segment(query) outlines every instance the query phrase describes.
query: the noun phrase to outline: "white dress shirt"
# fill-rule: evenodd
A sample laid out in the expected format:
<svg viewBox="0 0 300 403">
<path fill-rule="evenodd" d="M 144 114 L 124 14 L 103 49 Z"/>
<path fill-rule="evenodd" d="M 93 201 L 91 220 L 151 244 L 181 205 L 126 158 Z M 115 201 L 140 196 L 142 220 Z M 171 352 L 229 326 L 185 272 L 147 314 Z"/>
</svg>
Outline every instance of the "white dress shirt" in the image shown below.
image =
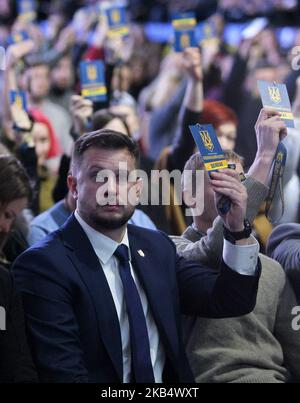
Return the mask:
<svg viewBox="0 0 300 403">
<path fill-rule="evenodd" d="M 130 332 L 127 311 L 125 301 L 122 281 L 119 274 L 118 263 L 118 259 L 113 255 L 119 245 L 118 243 L 95 230 L 86 223 L 75 210 L 75 217 L 85 232 L 100 262 L 107 280 L 110 289 L 117 313 L 120 325 L 120 330 L 122 343 L 123 361 L 123 383 L 130 383 L 131 363 Z M 158 330 L 155 323 L 144 291 L 134 271 L 130 260 L 131 273 L 137 286 L 138 292 L 140 296 L 146 322 L 148 332 L 150 348 L 150 353 L 154 376 L 156 383 L 161 383 L 165 360 L 165 355 L 163 346 L 160 340 Z M 127 246 L 129 250 L 129 257 L 131 261 L 130 249 L 127 230 L 121 243 Z"/>
<path fill-rule="evenodd" d="M 226 265 L 238 273 L 242 275 L 246 275 L 251 276 L 255 275 L 258 260 L 259 250 L 259 246 L 258 242 L 252 234 L 249 239 L 249 245 L 235 245 L 224 239 L 223 254 L 223 259 Z"/>
</svg>

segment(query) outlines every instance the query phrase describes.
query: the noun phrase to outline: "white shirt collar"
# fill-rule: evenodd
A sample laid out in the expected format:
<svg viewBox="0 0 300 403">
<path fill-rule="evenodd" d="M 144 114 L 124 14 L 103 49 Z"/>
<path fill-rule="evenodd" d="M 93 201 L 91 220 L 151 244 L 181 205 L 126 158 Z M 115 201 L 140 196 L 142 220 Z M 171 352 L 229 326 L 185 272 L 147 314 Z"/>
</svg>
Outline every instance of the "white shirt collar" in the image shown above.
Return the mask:
<svg viewBox="0 0 300 403">
<path fill-rule="evenodd" d="M 96 254 L 100 260 L 102 264 L 106 264 L 111 258 L 119 245 L 123 244 L 127 246 L 129 250 L 129 257 L 131 261 L 131 257 L 130 250 L 127 227 L 124 236 L 120 244 L 110 238 L 99 232 L 94 229 L 83 220 L 79 214 L 77 209 L 74 214 L 76 219 L 83 229 L 89 240 Z"/>
</svg>

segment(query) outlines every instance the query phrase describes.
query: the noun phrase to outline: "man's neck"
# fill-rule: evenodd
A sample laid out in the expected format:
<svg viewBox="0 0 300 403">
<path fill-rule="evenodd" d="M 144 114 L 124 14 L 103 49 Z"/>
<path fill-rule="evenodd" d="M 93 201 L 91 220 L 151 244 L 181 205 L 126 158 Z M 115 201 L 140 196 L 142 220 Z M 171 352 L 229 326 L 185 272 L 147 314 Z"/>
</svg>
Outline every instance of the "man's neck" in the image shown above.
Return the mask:
<svg viewBox="0 0 300 403">
<path fill-rule="evenodd" d="M 206 234 L 209 228 L 211 228 L 212 224 L 210 220 L 200 219 L 198 217 L 194 217 L 194 219 L 193 221 L 195 229 L 201 233 Z"/>
</svg>

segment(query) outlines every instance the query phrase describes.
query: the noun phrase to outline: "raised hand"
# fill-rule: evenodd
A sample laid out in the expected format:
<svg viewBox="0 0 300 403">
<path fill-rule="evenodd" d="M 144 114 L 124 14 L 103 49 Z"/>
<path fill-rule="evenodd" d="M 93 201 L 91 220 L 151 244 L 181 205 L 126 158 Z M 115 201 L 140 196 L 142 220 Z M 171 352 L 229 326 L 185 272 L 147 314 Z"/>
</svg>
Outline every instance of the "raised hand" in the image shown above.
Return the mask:
<svg viewBox="0 0 300 403">
<path fill-rule="evenodd" d="M 280 117 L 279 112 L 269 109 L 264 108 L 261 111 L 255 126 L 257 141 L 258 154 L 263 156 L 267 156 L 273 159 L 275 155 L 278 144 L 287 136 L 287 128 L 284 122 Z"/>
<path fill-rule="evenodd" d="M 227 196 L 231 201 L 231 207 L 229 211 L 226 215 L 220 215 L 224 223 L 228 230 L 232 232 L 241 232 L 244 228 L 244 220 L 246 217 L 247 202 L 248 198 L 247 191 L 244 185 L 240 182 L 239 175 L 236 171 L 229 169 L 224 169 L 218 172 L 211 172 L 211 184 L 213 189 L 215 193 L 215 202 L 217 207 L 218 202 L 222 196 Z"/>
<path fill-rule="evenodd" d="M 184 70 L 187 74 L 189 78 L 195 81 L 202 81 L 203 79 L 202 68 L 201 56 L 198 48 L 188 48 L 184 50 L 182 57 L 182 65 Z"/>
</svg>

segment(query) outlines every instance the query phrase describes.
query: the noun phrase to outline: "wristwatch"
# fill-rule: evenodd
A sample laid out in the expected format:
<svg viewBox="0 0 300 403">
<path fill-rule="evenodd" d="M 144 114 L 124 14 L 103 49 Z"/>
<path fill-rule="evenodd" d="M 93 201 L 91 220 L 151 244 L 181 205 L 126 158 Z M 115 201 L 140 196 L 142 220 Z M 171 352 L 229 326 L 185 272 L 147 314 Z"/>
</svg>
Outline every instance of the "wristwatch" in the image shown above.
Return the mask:
<svg viewBox="0 0 300 403">
<path fill-rule="evenodd" d="M 236 244 L 236 241 L 249 238 L 252 232 L 252 228 L 250 223 L 246 218 L 244 221 L 244 228 L 242 231 L 238 232 L 232 232 L 229 230 L 223 225 L 223 231 L 224 239 L 225 239 L 233 244 Z"/>
</svg>

